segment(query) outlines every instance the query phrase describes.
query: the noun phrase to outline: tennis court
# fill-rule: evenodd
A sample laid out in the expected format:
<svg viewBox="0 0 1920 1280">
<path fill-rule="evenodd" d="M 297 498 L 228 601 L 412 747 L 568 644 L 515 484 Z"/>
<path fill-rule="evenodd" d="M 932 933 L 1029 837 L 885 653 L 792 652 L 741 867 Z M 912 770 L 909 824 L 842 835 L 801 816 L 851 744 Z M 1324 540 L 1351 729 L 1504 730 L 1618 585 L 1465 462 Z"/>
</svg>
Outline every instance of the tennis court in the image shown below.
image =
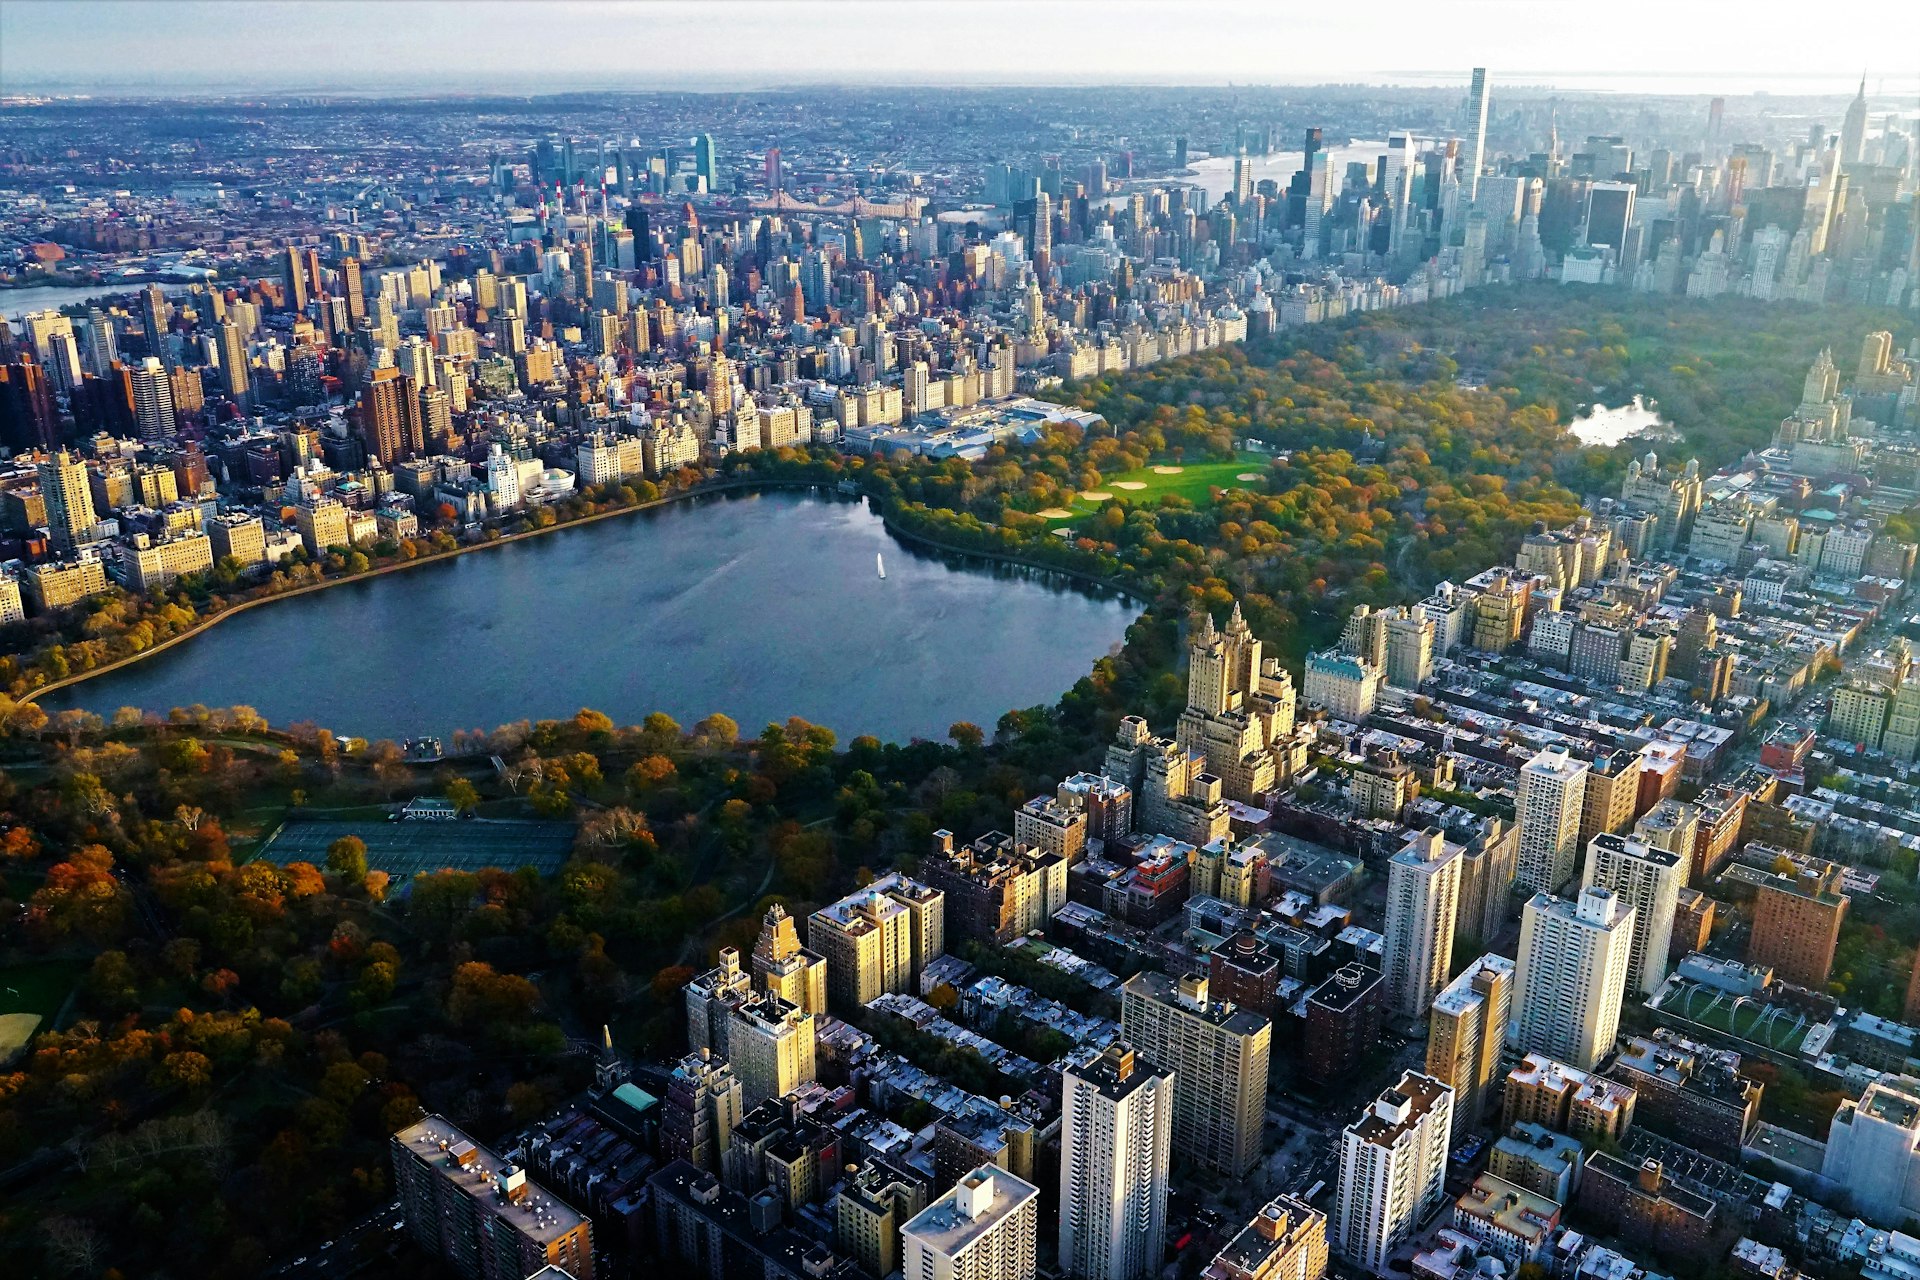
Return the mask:
<svg viewBox="0 0 1920 1280">
<path fill-rule="evenodd" d="M 494 867 L 510 870 L 531 866 L 543 874 L 554 873 L 569 859 L 576 827 L 568 822 L 463 819 L 444 821 L 288 821 L 258 854 L 280 866 L 303 861 L 324 867 L 328 846 L 344 836 L 357 836 L 366 844 L 368 868 L 384 871 L 397 879 L 443 869 L 474 871 Z"/>
</svg>

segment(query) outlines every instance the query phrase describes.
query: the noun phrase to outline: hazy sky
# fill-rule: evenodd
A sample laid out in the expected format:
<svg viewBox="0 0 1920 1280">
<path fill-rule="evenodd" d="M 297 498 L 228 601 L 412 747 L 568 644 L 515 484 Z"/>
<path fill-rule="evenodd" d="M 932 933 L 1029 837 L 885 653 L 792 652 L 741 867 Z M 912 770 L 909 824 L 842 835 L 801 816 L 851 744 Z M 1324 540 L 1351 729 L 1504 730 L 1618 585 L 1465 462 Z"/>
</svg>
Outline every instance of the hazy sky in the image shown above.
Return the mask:
<svg viewBox="0 0 1920 1280">
<path fill-rule="evenodd" d="M 1905 93 L 1920 74 L 1920 0 L 1833 0 L 1814 6 L 1780 0 L 1347 0 L 662 0 L 461 0 L 307 0 L 0 0 L 0 91 L 85 87 L 102 91 L 241 86 L 347 90 L 403 86 L 421 91 L 597 86 L 769 85 L 812 81 L 1033 83 L 1143 80 L 1220 83 L 1430 82 L 1482 63 L 1512 81 L 1585 87 L 1666 88 L 1681 92 L 1827 91 L 1869 69 L 1870 83 Z"/>
</svg>

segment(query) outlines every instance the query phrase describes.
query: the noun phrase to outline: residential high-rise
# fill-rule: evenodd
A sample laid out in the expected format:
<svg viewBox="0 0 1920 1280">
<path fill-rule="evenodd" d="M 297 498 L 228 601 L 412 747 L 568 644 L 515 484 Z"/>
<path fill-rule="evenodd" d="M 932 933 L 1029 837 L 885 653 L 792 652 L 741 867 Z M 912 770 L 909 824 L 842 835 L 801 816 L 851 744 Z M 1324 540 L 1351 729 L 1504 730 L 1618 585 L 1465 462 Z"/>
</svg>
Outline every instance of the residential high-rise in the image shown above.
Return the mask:
<svg viewBox="0 0 1920 1280">
<path fill-rule="evenodd" d="M 1302 1200 L 1283 1194 L 1262 1207 L 1247 1226 L 1234 1235 L 1201 1272 L 1201 1280 L 1320 1280 L 1325 1275 L 1329 1258 L 1326 1216 Z"/>
<path fill-rule="evenodd" d="M 1609 889 L 1583 888 L 1575 902 L 1537 892 L 1524 908 L 1516 973 L 1514 1011 L 1509 1026 L 1508 1043 L 1521 1053 L 1541 1053 L 1588 1072 L 1613 1048 L 1628 976 L 1633 940 L 1634 908 Z"/>
<path fill-rule="evenodd" d="M 844 1013 L 856 1010 L 883 993 L 913 991 L 926 964 L 944 953 L 944 897 L 938 891 L 896 873 L 876 881 L 856 893 L 814 912 L 808 923 L 808 943 L 826 962 L 830 1004 Z"/>
<path fill-rule="evenodd" d="M 800 946 L 796 923 L 781 904 L 775 903 L 767 910 L 759 938 L 752 954 L 752 967 L 755 985 L 761 990 L 774 994 L 810 1014 L 822 1015 L 827 1012 L 827 966 L 824 958 Z"/>
<path fill-rule="evenodd" d="M 1038 1189 L 997 1166 L 985 1165 L 964 1176 L 958 1184 L 906 1223 L 901 1230 L 901 1275 L 909 1280 L 1032 1280 L 1037 1269 Z"/>
<path fill-rule="evenodd" d="M 1157 1275 L 1164 1248 L 1175 1082 L 1168 1072 L 1138 1059 L 1126 1041 L 1116 1041 L 1099 1054 L 1063 1070 L 1060 1145 L 1059 1260 L 1066 1272 L 1083 1280 L 1134 1280 Z"/>
<path fill-rule="evenodd" d="M 1673 852 L 1618 835 L 1602 833 L 1589 844 L 1583 886 L 1609 889 L 1635 911 L 1626 990 L 1642 995 L 1651 995 L 1664 983 L 1678 896 L 1687 876 L 1689 860 Z"/>
<path fill-rule="evenodd" d="M 768 1099 L 782 1097 L 801 1085 L 816 1079 L 815 1021 L 814 1016 L 775 995 L 762 992 L 728 1011 L 727 1052 L 741 1083 L 745 1104 L 749 1109 Z"/>
<path fill-rule="evenodd" d="M 1443 1199 L 1453 1108 L 1453 1090 L 1431 1076 L 1406 1071 L 1397 1085 L 1384 1092 L 1343 1134 L 1337 1198 L 1332 1223 L 1332 1250 L 1352 1264 L 1375 1275 L 1387 1275 L 1389 1257 Z"/>
<path fill-rule="evenodd" d="M 171 438 L 177 431 L 172 385 L 167 369 L 158 358 L 148 356 L 139 365 L 126 369 L 137 434 L 144 440 Z"/>
<path fill-rule="evenodd" d="M 742 1084 L 726 1060 L 702 1048 L 679 1060 L 669 1078 L 660 1121 L 660 1142 L 663 1159 L 684 1159 L 704 1170 L 717 1170 L 730 1141 L 732 1131 L 746 1111 Z"/>
<path fill-rule="evenodd" d="M 1748 951 L 1748 962 L 1771 966 L 1781 980 L 1815 991 L 1825 991 L 1829 979 L 1840 930 L 1851 900 L 1843 891 L 1845 867 L 1811 858 L 1797 860 L 1791 870 L 1779 870 L 1765 877 L 1757 887 L 1752 934 Z"/>
<path fill-rule="evenodd" d="M 1515 881 L 1522 889 L 1556 894 L 1577 871 L 1578 841 L 1588 766 L 1557 744 L 1543 749 L 1519 769 L 1516 806 L 1519 845 Z"/>
<path fill-rule="evenodd" d="M 66 554 L 86 539 L 96 521 L 86 465 L 63 449 L 50 460 L 40 463 L 37 468 L 50 536 L 56 550 Z"/>
<path fill-rule="evenodd" d="M 1271 1030 L 1270 1020 L 1252 1011 L 1209 1000 L 1207 977 L 1189 974 L 1176 980 L 1159 972 L 1143 971 L 1127 981 L 1123 988 L 1122 1033 L 1142 1057 L 1174 1074 L 1173 1145 L 1182 1159 L 1242 1177 L 1259 1159 L 1267 1093 Z"/>
<path fill-rule="evenodd" d="M 60 418 L 45 369 L 25 353 L 0 365 L 0 443 L 17 453 L 56 448 L 60 438 Z"/>
<path fill-rule="evenodd" d="M 359 414 L 362 432 L 370 457 L 387 464 L 418 455 L 426 451 L 421 416 L 421 404 L 414 381 L 394 367 L 372 369 L 361 397 Z"/>
<path fill-rule="evenodd" d="M 142 317 L 143 331 L 149 355 L 159 359 L 169 368 L 173 362 L 173 352 L 168 336 L 170 310 L 160 286 L 156 283 L 147 285 L 142 292 Z"/>
<path fill-rule="evenodd" d="M 1283 744 L 1293 732 L 1296 708 L 1292 680 L 1273 655 L 1262 656 L 1263 642 L 1254 636 L 1237 602 L 1225 630 L 1216 630 L 1210 614 L 1196 628 L 1190 648 L 1188 704 L 1178 720 L 1175 739 L 1181 749 L 1204 755 L 1207 773 L 1221 779 L 1222 790 L 1229 799 L 1249 804 L 1262 804 L 1266 792 L 1289 777 L 1291 771 Z"/>
<path fill-rule="evenodd" d="M 1485 162 L 1485 145 L 1488 110 L 1488 80 L 1486 67 L 1473 68 L 1467 107 L 1467 127 L 1470 132 L 1468 156 L 1467 190 L 1464 194 L 1469 202 L 1477 199 L 1480 178 Z"/>
<path fill-rule="evenodd" d="M 1835 1185 L 1846 1188 L 1856 1211 L 1879 1223 L 1897 1223 L 1920 1214 L 1920 1083 L 1909 1077 L 1884 1076 L 1868 1087 L 1859 1101 L 1842 1100 L 1830 1124 L 1821 1173 Z"/>
<path fill-rule="evenodd" d="M 346 300 L 349 326 L 356 328 L 367 314 L 362 278 L 362 268 L 360 260 L 352 255 L 340 259 L 340 272 L 342 292 Z"/>
<path fill-rule="evenodd" d="M 1455 1146 L 1483 1121 L 1500 1077 L 1500 1058 L 1510 1018 L 1515 966 L 1511 958 L 1491 953 L 1480 957 L 1441 991 L 1432 1003 L 1425 1071 L 1454 1090 L 1452 1141 Z"/>
<path fill-rule="evenodd" d="M 226 385 L 229 399 L 244 409 L 251 408 L 253 400 L 251 388 L 250 353 L 240 326 L 228 319 L 219 325 L 219 350 L 222 378 Z"/>
<path fill-rule="evenodd" d="M 707 1049 L 724 1058 L 728 1052 L 728 1019 L 730 1010 L 745 1002 L 753 993 L 753 980 L 750 973 L 742 969 L 737 948 L 726 947 L 719 949 L 717 966 L 692 978 L 682 989 L 687 1015 L 689 1047 L 695 1051 Z"/>
<path fill-rule="evenodd" d="M 1456 923 L 1462 863 L 1462 846 L 1448 842 L 1440 830 L 1430 829 L 1414 836 L 1389 862 L 1384 969 L 1388 1007 L 1395 1016 L 1410 1019 L 1424 1018 L 1434 996 L 1447 981 Z"/>
<path fill-rule="evenodd" d="M 423 1251 L 446 1262 L 456 1273 L 477 1280 L 522 1280 L 545 1267 L 558 1266 L 579 1280 L 592 1280 L 594 1269 L 591 1223 L 544 1188 L 529 1181 L 525 1169 L 502 1159 L 435 1114 L 394 1134 L 389 1145 L 395 1192 L 402 1206 L 407 1233 Z"/>
</svg>

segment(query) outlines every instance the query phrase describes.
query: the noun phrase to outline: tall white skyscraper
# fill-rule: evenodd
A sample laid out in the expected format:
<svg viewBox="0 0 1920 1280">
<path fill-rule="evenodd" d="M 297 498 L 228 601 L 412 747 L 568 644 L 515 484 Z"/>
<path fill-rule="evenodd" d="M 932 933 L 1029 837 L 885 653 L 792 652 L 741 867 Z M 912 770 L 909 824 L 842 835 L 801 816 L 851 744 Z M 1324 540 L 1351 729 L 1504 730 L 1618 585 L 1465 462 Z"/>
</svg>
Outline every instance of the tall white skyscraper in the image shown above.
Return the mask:
<svg viewBox="0 0 1920 1280">
<path fill-rule="evenodd" d="M 1357 1267 L 1377 1275 L 1388 1275 L 1388 1258 L 1444 1196 L 1444 1175 L 1449 1152 L 1453 1091 L 1432 1076 L 1407 1071 L 1397 1085 L 1384 1092 L 1343 1134 L 1338 1194 L 1333 1221 L 1332 1250 Z"/>
<path fill-rule="evenodd" d="M 1611 890 L 1598 887 L 1583 889 L 1575 902 L 1537 892 L 1524 908 L 1509 1042 L 1520 1054 L 1539 1052 L 1583 1071 L 1591 1071 L 1613 1047 L 1626 986 L 1633 938 L 1634 909 Z"/>
<path fill-rule="evenodd" d="M 1068 1273 L 1083 1280 L 1135 1280 L 1156 1274 L 1164 1249 L 1169 1160 L 1172 1140 L 1173 1080 L 1171 1073 L 1139 1060 L 1130 1045 L 1120 1040 L 1087 1062 L 1063 1070 L 1060 1170 L 1059 1260 Z"/>
<path fill-rule="evenodd" d="M 1669 948 L 1679 892 L 1688 876 L 1688 860 L 1673 852 L 1631 838 L 1602 833 L 1590 841 L 1582 886 L 1608 888 L 1635 910 L 1627 990 L 1649 996 L 1660 988 L 1667 973 Z"/>
<path fill-rule="evenodd" d="M 1577 868 L 1579 830 L 1588 764 L 1571 756 L 1564 747 L 1550 745 L 1519 769 L 1516 808 L 1519 847 L 1515 882 L 1524 889 L 1555 894 L 1570 880 Z"/>
<path fill-rule="evenodd" d="M 1467 196 L 1469 201 L 1477 198 L 1480 175 L 1484 165 L 1486 129 L 1488 110 L 1488 79 L 1486 67 L 1473 68 L 1469 93 L 1467 126 L 1470 132 L 1468 155 Z"/>
<path fill-rule="evenodd" d="M 1031 1280 L 1037 1269 L 1038 1190 L 1022 1179 L 994 1165 L 985 1165 L 964 1176 L 952 1189 L 906 1223 L 901 1230 L 902 1276 L 911 1280 Z"/>
<path fill-rule="evenodd" d="M 1438 829 L 1416 834 L 1389 863 L 1384 971 L 1389 1008 L 1395 1016 L 1412 1019 L 1423 1018 L 1448 976 L 1458 908 L 1463 848 L 1447 841 Z"/>
</svg>

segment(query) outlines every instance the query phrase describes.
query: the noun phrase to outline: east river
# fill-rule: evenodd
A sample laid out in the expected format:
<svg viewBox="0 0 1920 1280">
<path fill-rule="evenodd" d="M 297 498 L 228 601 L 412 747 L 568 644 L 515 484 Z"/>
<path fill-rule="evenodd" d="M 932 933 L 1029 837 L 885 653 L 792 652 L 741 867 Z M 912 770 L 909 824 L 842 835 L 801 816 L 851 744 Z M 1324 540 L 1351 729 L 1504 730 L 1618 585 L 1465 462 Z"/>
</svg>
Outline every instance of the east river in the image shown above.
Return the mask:
<svg viewBox="0 0 1920 1280">
<path fill-rule="evenodd" d="M 944 736 L 950 723 L 970 720 L 989 731 L 1005 710 L 1053 702 L 1121 640 L 1137 610 L 1123 599 L 1024 570 L 917 550 L 893 538 L 867 506 L 794 492 L 712 496 L 602 521 L 251 609 L 152 658 L 56 692 L 42 701 L 50 712 L 77 706 L 108 715 L 120 706 L 251 705 L 275 725 L 310 720 L 342 734 L 389 739 L 567 715 L 589 705 L 628 725 L 659 709 L 687 725 L 714 711 L 733 717 L 747 735 L 793 714 L 833 728 L 843 740 L 866 732 L 892 741 Z"/>
</svg>

